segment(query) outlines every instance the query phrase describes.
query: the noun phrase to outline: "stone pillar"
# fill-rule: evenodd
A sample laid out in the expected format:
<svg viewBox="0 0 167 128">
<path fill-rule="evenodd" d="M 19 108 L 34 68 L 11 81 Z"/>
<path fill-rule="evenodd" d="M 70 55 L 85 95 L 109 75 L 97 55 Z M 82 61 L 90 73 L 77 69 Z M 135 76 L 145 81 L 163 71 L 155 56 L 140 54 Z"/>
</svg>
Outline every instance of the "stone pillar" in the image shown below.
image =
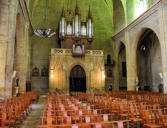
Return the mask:
<svg viewBox="0 0 167 128">
<path fill-rule="evenodd" d="M 118 62 L 115 63 L 114 71 L 115 69 L 114 74 L 114 84 L 113 89 L 114 91 L 118 91 L 119 89 L 119 74 L 118 70 L 119 70 L 118 66 Z"/>
<path fill-rule="evenodd" d="M 137 70 L 136 66 L 137 68 L 136 59 L 136 50 L 132 49 L 131 42 L 129 40 L 129 34 L 130 33 L 126 32 L 126 44 L 127 44 L 126 48 L 126 52 L 127 68 L 127 90 L 130 91 L 135 91 L 135 82 L 137 74 Z M 134 41 L 133 43 L 135 43 Z"/>
<path fill-rule="evenodd" d="M 5 81 L 6 73 L 5 73 L 7 69 L 6 64 L 7 51 L 8 39 L 8 26 L 9 28 L 8 24 L 9 12 L 8 0 L 1 0 L 0 3 L 0 50 L 1 48 L 0 53 L 0 97 L 5 97 Z"/>
<path fill-rule="evenodd" d="M 166 6 L 163 5 L 163 3 L 161 6 L 159 12 L 159 21 L 160 37 L 159 37 L 161 49 L 162 61 L 162 65 L 163 77 L 164 93 L 167 93 L 167 42 L 166 44 L 167 40 L 167 31 L 166 26 L 167 28 L 167 20 L 166 22 L 167 14 L 166 5 L 167 3 L 165 0 L 163 1 Z"/>
<path fill-rule="evenodd" d="M 20 69 L 24 72 L 21 72 L 22 78 L 22 86 L 20 86 L 20 90 L 18 91 L 22 92 L 25 92 L 26 90 L 26 80 L 29 79 L 30 79 L 30 74 L 27 74 L 29 66 L 29 60 L 30 62 L 29 55 L 29 50 L 28 52 L 29 48 L 29 23 L 26 22 L 24 28 L 23 27 L 24 32 L 23 39 L 23 45 L 22 50 L 23 48 L 24 53 L 20 59 L 23 59 L 24 63 L 22 63 L 22 69 Z"/>
<path fill-rule="evenodd" d="M 116 62 L 115 60 L 114 73 L 114 84 L 113 89 L 114 91 L 118 91 L 119 89 L 119 71 L 118 73 L 119 69 L 119 58 L 118 60 L 119 56 L 119 47 L 118 45 L 115 51 L 115 55 L 116 54 L 115 58 Z M 116 42 L 117 44 L 119 43 L 117 42 Z"/>
<path fill-rule="evenodd" d="M 15 64 L 16 66 L 17 76 L 18 76 L 20 81 L 19 82 L 19 92 L 21 93 L 26 91 L 26 84 L 27 68 L 28 64 L 27 60 L 28 62 L 27 53 L 27 47 L 26 49 L 28 42 L 28 41 L 26 37 L 28 36 L 27 32 L 28 30 L 28 26 L 26 22 L 23 17 L 23 14 L 17 14 L 19 15 L 17 19 L 17 23 L 16 38 L 16 60 Z"/>
<path fill-rule="evenodd" d="M 27 65 L 27 81 L 31 81 L 31 69 L 32 71 L 31 64 L 32 54 L 32 50 L 30 38 L 29 36 L 30 36 L 29 28 L 29 24 L 27 24 L 26 30 L 27 28 L 26 32 L 27 42 L 26 40 L 27 44 L 27 62 L 28 60 Z"/>
<path fill-rule="evenodd" d="M 16 17 L 17 9 L 18 1 L 16 0 L 11 0 L 13 1 L 9 1 L 9 9 L 8 7 L 9 15 L 8 20 L 9 24 L 8 33 L 8 43 L 7 47 L 6 64 L 6 71 L 5 88 L 5 93 L 6 97 L 10 97 L 12 94 L 12 83 L 13 77 L 12 79 L 13 72 L 14 56 L 14 50 L 15 40 L 16 24 Z"/>
</svg>

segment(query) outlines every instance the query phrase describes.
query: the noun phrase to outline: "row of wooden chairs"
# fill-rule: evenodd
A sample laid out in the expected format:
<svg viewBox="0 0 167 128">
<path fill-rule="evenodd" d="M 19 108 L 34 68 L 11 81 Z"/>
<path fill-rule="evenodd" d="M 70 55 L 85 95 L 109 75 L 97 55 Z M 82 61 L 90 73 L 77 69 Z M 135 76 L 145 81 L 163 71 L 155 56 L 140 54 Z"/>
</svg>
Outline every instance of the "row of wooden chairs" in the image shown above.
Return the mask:
<svg viewBox="0 0 167 128">
<path fill-rule="evenodd" d="M 7 127 L 15 127 L 16 123 L 21 123 L 26 117 L 30 112 L 31 110 L 30 105 L 33 100 L 34 100 L 33 95 L 37 95 L 39 94 L 35 93 L 31 92 L 33 93 L 25 93 L 21 94 L 19 97 L 12 97 L 12 98 L 1 101 L 0 106 L 0 124 L 2 128 Z"/>
<path fill-rule="evenodd" d="M 128 128 L 130 120 L 124 120 L 114 121 L 113 117 L 114 115 L 110 113 L 109 109 L 102 107 L 101 107 L 98 105 L 94 105 L 87 102 L 82 102 L 76 99 L 76 98 L 65 96 L 67 95 L 53 94 L 49 94 L 47 99 L 48 99 L 47 105 L 43 112 L 43 116 L 41 118 L 42 125 L 38 127 L 41 127 L 39 128 L 50 127 L 71 127 L 75 126 L 80 127 L 84 127 L 85 124 L 88 128 L 89 127 L 97 126 L 94 124 L 100 124 L 99 128 L 105 125 L 106 123 L 105 128 L 106 128 L 110 125 L 109 124 L 113 126 L 116 122 L 117 125 L 123 124 L 121 125 L 126 125 Z M 70 112 L 73 112 L 73 114 L 70 114 Z"/>
<path fill-rule="evenodd" d="M 112 127 L 115 122 L 122 127 L 126 126 L 127 127 L 134 127 L 137 123 L 144 127 L 154 128 L 155 127 L 159 128 L 163 128 L 167 127 L 166 123 L 167 117 L 167 109 L 165 101 L 166 101 L 166 95 L 155 93 L 147 93 L 149 96 L 143 95 L 149 99 L 144 100 L 142 94 L 144 93 L 132 92 L 128 92 L 130 93 L 124 92 L 114 92 L 114 97 L 112 93 L 102 93 L 93 95 L 89 94 L 81 93 L 72 93 L 71 97 L 59 92 L 60 93 L 52 93 L 47 95 L 47 105 L 43 112 L 43 116 L 41 118 L 42 125 L 38 127 L 40 128 L 49 127 L 70 127 L 68 128 L 75 127 L 90 127 L 96 127 L 96 124 L 100 124 L 98 128 L 106 127 L 104 128 Z M 156 102 L 151 103 L 151 94 L 153 94 L 153 97 L 159 99 L 164 102 L 157 103 L 157 99 Z M 122 95 L 125 94 L 125 96 Z"/>
<path fill-rule="evenodd" d="M 167 127 L 166 116 L 167 113 L 164 112 L 165 109 L 166 111 L 166 106 L 165 99 L 166 101 L 166 95 L 162 94 L 154 93 L 152 98 L 151 96 L 152 93 L 147 93 L 149 98 L 148 99 L 150 100 L 142 100 L 139 98 L 141 100 L 135 99 L 133 98 L 136 97 L 143 97 L 140 95 L 144 93 L 138 94 L 140 93 L 134 94 L 134 92 L 127 95 L 123 92 L 116 94 L 116 92 L 114 92 L 114 97 L 112 93 L 106 94 L 108 93 L 103 94 L 95 95 L 88 99 L 87 101 L 91 102 L 93 104 L 99 105 L 105 107 L 111 108 L 112 112 L 116 113 L 120 118 L 123 118 L 131 120 L 133 128 L 135 123 L 139 123 L 142 124 L 143 127 Z M 164 101 L 159 103 L 155 102 L 153 102 L 158 100 L 154 100 L 151 103 L 151 99 L 153 99 L 153 98 L 160 99 L 162 99 L 158 101 L 163 101 L 161 100 L 164 99 Z M 80 93 L 78 93 L 76 97 L 77 98 L 81 100 L 83 99 L 81 98 L 85 96 L 82 95 L 86 95 L 88 94 L 81 94 L 82 96 L 80 97 Z M 121 94 L 125 94 L 124 96 Z M 75 94 L 72 95 L 75 96 Z M 146 97 L 145 95 L 143 96 L 145 97 Z M 163 115 L 162 113 L 163 110 Z"/>
</svg>

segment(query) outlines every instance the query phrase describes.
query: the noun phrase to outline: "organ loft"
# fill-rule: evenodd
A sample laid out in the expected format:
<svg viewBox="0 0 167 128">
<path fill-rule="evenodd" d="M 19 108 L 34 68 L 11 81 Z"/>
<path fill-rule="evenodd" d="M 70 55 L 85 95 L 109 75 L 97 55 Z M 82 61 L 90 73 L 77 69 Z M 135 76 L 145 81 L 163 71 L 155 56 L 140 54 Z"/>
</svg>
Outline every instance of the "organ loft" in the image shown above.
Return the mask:
<svg viewBox="0 0 167 128">
<path fill-rule="evenodd" d="M 24 128 L 110 128 L 163 128 L 167 127 L 166 115 L 167 91 L 167 30 L 167 0 L 0 0 L 0 127 L 5 128 L 11 128 L 15 127 Z"/>
<path fill-rule="evenodd" d="M 105 73 L 104 64 L 104 55 L 102 50 L 92 50 L 92 44 L 94 36 L 93 35 L 93 21 L 90 8 L 89 9 L 87 17 L 86 22 L 81 21 L 81 14 L 79 14 L 78 4 L 76 6 L 74 14 L 74 15 L 71 20 L 72 21 L 66 21 L 65 12 L 63 7 L 59 25 L 59 36 L 60 48 L 55 48 L 51 49 L 50 66 L 50 72 L 49 87 L 51 92 L 55 90 L 57 88 L 65 91 L 68 93 L 71 91 L 90 92 L 95 88 L 99 89 L 101 90 L 105 88 L 105 84 L 104 71 Z"/>
</svg>

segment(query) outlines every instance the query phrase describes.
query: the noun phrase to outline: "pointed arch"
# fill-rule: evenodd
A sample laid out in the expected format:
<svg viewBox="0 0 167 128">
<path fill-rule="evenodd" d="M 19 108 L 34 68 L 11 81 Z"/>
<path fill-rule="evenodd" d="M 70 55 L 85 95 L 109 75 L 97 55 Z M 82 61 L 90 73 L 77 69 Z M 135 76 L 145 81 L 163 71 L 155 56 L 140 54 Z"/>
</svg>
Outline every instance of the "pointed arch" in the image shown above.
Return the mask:
<svg viewBox="0 0 167 128">
<path fill-rule="evenodd" d="M 141 90 L 158 91 L 159 91 L 158 85 L 159 85 L 162 80 L 160 74 L 162 74 L 162 59 L 161 50 L 160 41 L 157 35 L 153 30 L 148 28 L 144 28 L 140 34 L 139 32 L 140 36 L 138 37 L 138 41 L 136 44 L 137 48 L 136 49 L 136 58 L 137 70 L 137 74 L 139 81 L 139 85 Z"/>
</svg>

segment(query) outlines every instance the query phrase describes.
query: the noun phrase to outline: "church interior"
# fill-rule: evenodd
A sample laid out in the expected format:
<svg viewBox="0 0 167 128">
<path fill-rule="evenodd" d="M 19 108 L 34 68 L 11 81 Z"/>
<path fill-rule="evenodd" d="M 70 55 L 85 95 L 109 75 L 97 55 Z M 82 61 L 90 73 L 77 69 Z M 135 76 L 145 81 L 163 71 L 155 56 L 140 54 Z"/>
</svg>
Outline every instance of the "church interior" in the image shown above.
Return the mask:
<svg viewBox="0 0 167 128">
<path fill-rule="evenodd" d="M 5 128 L 167 128 L 167 35 L 167 0 L 0 0 L 0 127 Z"/>
</svg>

